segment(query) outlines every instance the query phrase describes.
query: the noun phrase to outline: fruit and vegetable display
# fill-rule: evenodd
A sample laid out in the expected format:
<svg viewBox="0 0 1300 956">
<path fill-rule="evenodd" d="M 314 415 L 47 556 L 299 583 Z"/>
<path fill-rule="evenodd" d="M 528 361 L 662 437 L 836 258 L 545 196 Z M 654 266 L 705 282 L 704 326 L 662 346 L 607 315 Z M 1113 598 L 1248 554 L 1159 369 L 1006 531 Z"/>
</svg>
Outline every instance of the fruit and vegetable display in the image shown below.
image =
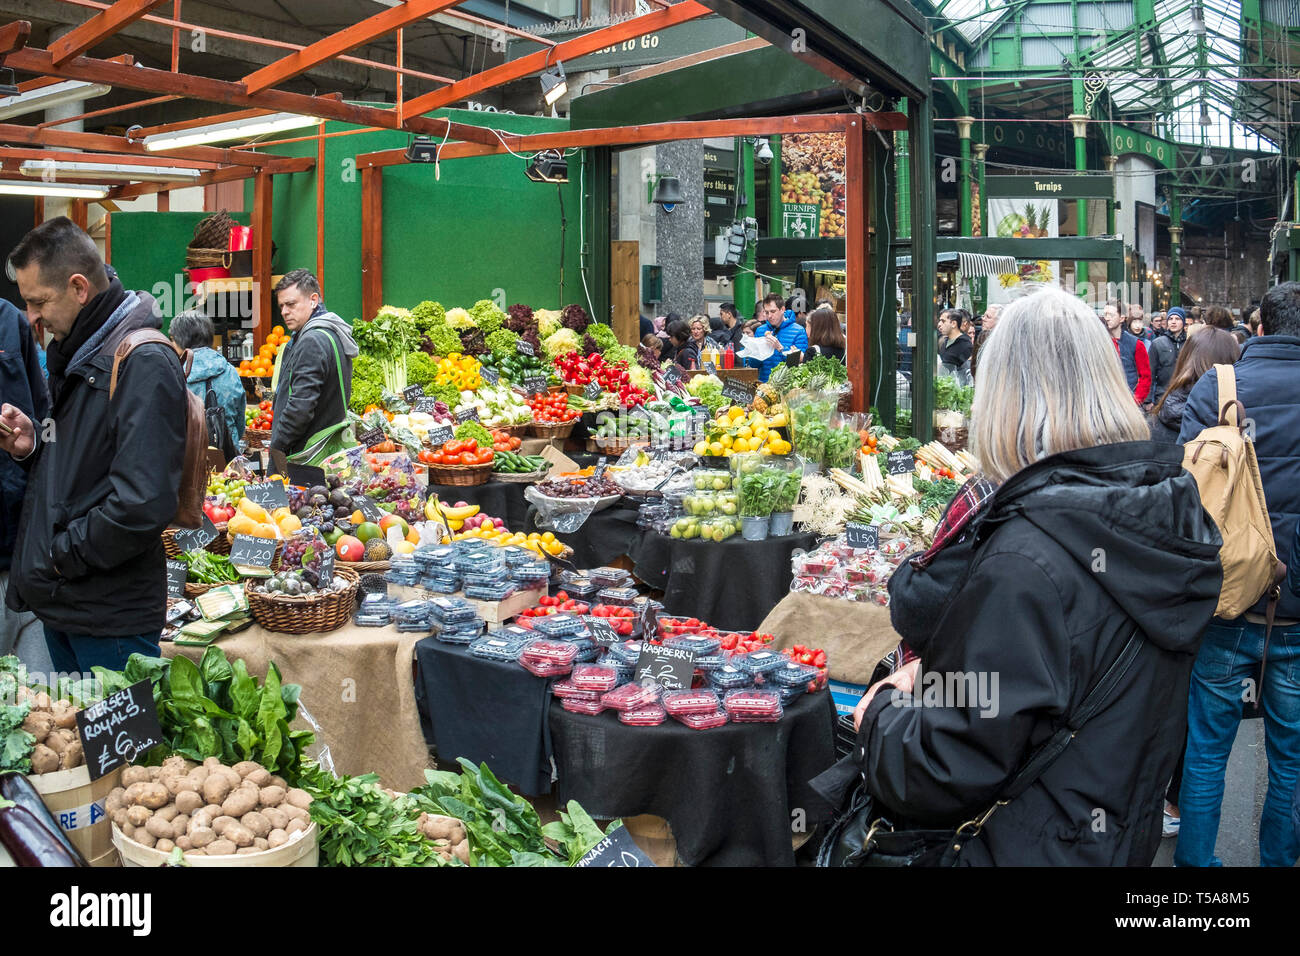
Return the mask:
<svg viewBox="0 0 1300 956">
<path fill-rule="evenodd" d="M 796 551 L 791 560 L 793 577 L 790 591 L 816 594 L 849 601 L 889 607 L 888 583 L 894 571 L 905 558 L 915 553 L 917 544 L 906 536 L 884 537 L 877 548 L 867 549 L 850 547 L 842 535 L 809 552 Z"/>
<path fill-rule="evenodd" d="M 743 407 L 733 405 L 719 413 L 706 428 L 704 436 L 694 447 L 694 453 L 701 456 L 728 457 L 734 453 L 755 451 L 778 455 L 790 454 L 792 444 L 783 437 L 780 430 L 790 425 L 786 407 L 779 404 L 770 408 L 767 413 L 755 410 L 747 413 Z"/>
<path fill-rule="evenodd" d="M 312 824 L 309 811 L 314 798 L 306 791 L 292 786 L 257 761 L 246 760 L 227 765 L 215 756 L 197 762 L 175 754 L 156 766 L 129 766 L 122 771 L 121 785 L 110 792 L 104 806 L 115 827 L 127 841 L 165 853 L 180 850 L 183 856 L 206 857 L 249 855 L 273 850 L 304 837 Z"/>
<path fill-rule="evenodd" d="M 196 584 L 211 585 L 240 581 L 240 574 L 227 556 L 214 554 L 204 550 L 195 550 L 182 553 L 176 558 L 187 565 L 187 582 Z"/>
<path fill-rule="evenodd" d="M 591 383 L 597 383 L 604 392 L 612 393 L 617 399 L 617 405 L 625 407 L 633 407 L 642 405 L 653 397 L 648 392 L 631 383 L 628 370 L 630 364 L 624 360 L 609 362 L 598 352 L 590 355 L 581 354 L 576 351 L 558 355 L 555 360 L 555 367 L 564 383 L 585 386 Z M 608 328 L 603 326 L 593 326 L 593 328 Z"/>
<path fill-rule="evenodd" d="M 622 488 L 608 477 L 592 477 L 572 478 L 559 477 L 538 483 L 535 487 L 543 496 L 551 498 L 595 498 L 622 495 Z"/>
<path fill-rule="evenodd" d="M 817 206 L 819 211 L 818 237 L 841 237 L 845 235 L 846 188 L 845 183 L 845 148 L 843 134 L 837 132 L 785 134 L 781 140 L 781 202 L 789 204 L 809 204 Z"/>
<path fill-rule="evenodd" d="M 76 715 L 79 709 L 72 701 L 25 685 L 26 672 L 17 656 L 0 657 L 0 702 L 0 747 L 0 772 L 16 771 L 22 773 L 42 774 L 79 767 L 85 762 L 82 744 L 76 730 Z"/>
<path fill-rule="evenodd" d="M 491 446 L 490 437 L 486 446 L 474 438 L 452 440 L 419 453 L 418 460 L 423 463 L 446 466 L 450 465 L 477 466 L 493 463 L 495 454 Z"/>
<path fill-rule="evenodd" d="M 268 432 L 272 430 L 274 419 L 271 400 L 264 400 L 256 406 L 250 405 L 245 405 L 245 427 L 249 429 Z"/>
<path fill-rule="evenodd" d="M 540 424 L 566 424 L 580 417 L 581 413 L 570 405 L 567 394 L 563 392 L 553 392 L 544 394 L 540 393 L 528 396 L 526 401 L 533 414 L 533 420 Z"/>
<path fill-rule="evenodd" d="M 508 474 L 533 474 L 549 468 L 549 461 L 541 455 L 525 456 L 509 451 L 498 451 L 494 453 L 493 464 L 493 471 Z"/>
<path fill-rule="evenodd" d="M 241 377 L 269 377 L 273 375 L 275 360 L 291 338 L 283 325 L 275 325 L 254 359 L 244 360 L 239 363 L 238 370 Z"/>
<path fill-rule="evenodd" d="M 320 585 L 318 573 L 308 569 L 277 572 L 268 579 L 251 582 L 249 586 L 254 591 L 274 596 L 297 597 L 309 596 L 332 590 L 337 591 L 345 589 L 349 584 L 340 577 L 334 577 L 328 585 Z"/>
</svg>

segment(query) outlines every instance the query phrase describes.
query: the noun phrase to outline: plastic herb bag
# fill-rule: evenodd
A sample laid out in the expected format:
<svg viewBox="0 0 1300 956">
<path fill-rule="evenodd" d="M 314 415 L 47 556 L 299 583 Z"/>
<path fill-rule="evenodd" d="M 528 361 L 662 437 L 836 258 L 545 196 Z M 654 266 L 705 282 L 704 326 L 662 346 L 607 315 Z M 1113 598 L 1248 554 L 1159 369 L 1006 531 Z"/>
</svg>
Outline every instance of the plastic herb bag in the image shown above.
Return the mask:
<svg viewBox="0 0 1300 956">
<path fill-rule="evenodd" d="M 787 406 L 790 410 L 792 441 L 795 453 L 806 462 L 818 468 L 822 466 L 825 460 L 827 437 L 832 428 L 832 422 L 837 414 L 838 395 L 834 393 L 798 390 L 787 395 Z"/>
<path fill-rule="evenodd" d="M 564 534 L 576 532 L 597 508 L 598 498 L 549 498 L 540 493 L 535 486 L 530 486 L 524 491 L 525 498 L 537 509 L 536 526 L 542 529 Z"/>
</svg>

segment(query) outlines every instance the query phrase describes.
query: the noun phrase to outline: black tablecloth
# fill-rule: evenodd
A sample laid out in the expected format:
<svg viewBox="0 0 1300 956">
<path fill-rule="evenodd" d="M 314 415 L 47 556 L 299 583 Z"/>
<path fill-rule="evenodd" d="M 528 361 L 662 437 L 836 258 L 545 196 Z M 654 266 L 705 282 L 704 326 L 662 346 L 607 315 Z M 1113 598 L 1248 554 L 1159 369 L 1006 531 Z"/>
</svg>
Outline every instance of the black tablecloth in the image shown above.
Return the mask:
<svg viewBox="0 0 1300 956">
<path fill-rule="evenodd" d="M 454 759 L 464 756 L 476 764 L 486 761 L 494 774 L 526 795 L 550 793 L 552 775 L 550 730 L 545 713 L 550 698 L 549 680 L 532 675 L 516 663 L 487 660 L 470 655 L 464 646 L 445 644 L 432 638 L 421 641 L 415 647 L 417 665 L 416 696 L 428 741 L 437 748 L 440 766 L 455 769 Z"/>
<path fill-rule="evenodd" d="M 676 539 L 649 530 L 639 536 L 628 553 L 634 561 L 634 575 L 650 587 L 664 591 L 663 603 L 670 614 L 697 618 L 722 629 L 745 631 L 754 630 L 788 592 L 792 577 L 790 558 L 795 549 L 812 550 L 818 538 L 811 534 L 795 534 L 753 542 L 737 535 L 722 542 Z"/>
<path fill-rule="evenodd" d="M 428 486 L 428 493 L 437 495 L 441 501 L 449 505 L 459 501 L 479 506 L 482 512 L 503 519 L 510 530 L 516 531 L 525 527 L 528 511 L 530 507 L 523 494 L 528 484 L 492 480 L 482 485 L 465 487 L 432 484 Z"/>
<path fill-rule="evenodd" d="M 612 710 L 593 717 L 567 712 L 553 700 L 549 717 L 559 776 L 558 803 L 576 800 L 593 816 L 603 819 L 653 813 L 669 821 L 681 860 L 690 865 L 751 866 L 793 866 L 792 821 L 801 819 L 809 829 L 830 812 L 806 784 L 836 761 L 833 734 L 835 711 L 828 691 L 798 697 L 776 724 L 744 723 L 697 732 L 671 719 L 656 727 L 632 727 L 621 724 Z"/>
<path fill-rule="evenodd" d="M 629 554 L 643 533 L 636 525 L 638 510 L 634 507 L 622 507 L 617 503 L 613 507 L 592 514 L 577 531 L 569 533 L 557 533 L 557 537 L 565 544 L 573 548 L 575 554 L 568 560 L 575 568 L 584 569 L 606 566 L 622 555 Z M 536 523 L 536 509 L 530 513 L 526 531 L 540 530 Z"/>
</svg>

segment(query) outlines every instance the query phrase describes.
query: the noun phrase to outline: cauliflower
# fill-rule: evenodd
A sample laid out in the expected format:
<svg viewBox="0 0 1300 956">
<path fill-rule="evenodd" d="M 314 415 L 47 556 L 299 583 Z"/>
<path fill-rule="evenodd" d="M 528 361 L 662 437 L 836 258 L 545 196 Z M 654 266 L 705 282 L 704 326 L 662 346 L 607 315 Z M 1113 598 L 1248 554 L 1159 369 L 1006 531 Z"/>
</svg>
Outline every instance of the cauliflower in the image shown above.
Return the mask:
<svg viewBox="0 0 1300 956">
<path fill-rule="evenodd" d="M 460 329 L 474 326 L 473 318 L 467 310 L 458 307 L 447 311 L 445 318 L 447 325 L 455 329 Z"/>
</svg>

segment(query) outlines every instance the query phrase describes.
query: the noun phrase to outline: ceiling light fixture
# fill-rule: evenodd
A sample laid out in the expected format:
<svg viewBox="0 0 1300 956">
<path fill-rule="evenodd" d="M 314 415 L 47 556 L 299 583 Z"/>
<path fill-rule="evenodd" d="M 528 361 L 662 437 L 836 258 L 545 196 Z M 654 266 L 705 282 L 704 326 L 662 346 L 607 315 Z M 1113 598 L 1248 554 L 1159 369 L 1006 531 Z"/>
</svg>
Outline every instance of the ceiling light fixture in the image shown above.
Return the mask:
<svg viewBox="0 0 1300 956">
<path fill-rule="evenodd" d="M 0 91 L 13 93 L 0 99 L 0 121 L 87 99 L 104 95 L 111 91 L 111 87 L 107 85 L 76 81 L 62 81 L 20 93 L 13 84 L 6 84 Z"/>
<path fill-rule="evenodd" d="M 1209 111 L 1207 103 L 1202 100 L 1200 107 L 1199 125 L 1202 127 L 1209 127 L 1215 125 Z"/>
<path fill-rule="evenodd" d="M 263 116 L 229 121 L 205 126 L 148 135 L 143 140 L 144 147 L 150 151 L 159 151 L 197 145 L 255 138 L 264 135 L 298 129 L 323 123 L 321 118 L 291 113 L 274 113 Z"/>
<path fill-rule="evenodd" d="M 540 78 L 544 100 L 547 106 L 552 106 L 567 93 L 567 82 L 562 63 L 558 61 L 555 65 L 546 69 L 541 73 Z"/>
<path fill-rule="evenodd" d="M 525 171 L 527 177 L 534 182 L 553 183 L 565 183 L 569 182 L 567 161 L 561 151 L 556 149 L 548 149 L 538 152 L 532 159 Z"/>
<path fill-rule="evenodd" d="M 405 154 L 406 161 L 414 163 L 431 163 L 435 161 L 437 149 L 430 136 L 422 135 L 416 135 L 409 144 Z"/>
<path fill-rule="evenodd" d="M 198 179 L 202 172 L 198 169 L 160 166 L 141 166 L 43 160 L 28 160 L 21 163 L 18 171 L 25 177 L 50 179 L 64 176 L 74 178 L 110 179 L 125 181 L 173 182 Z"/>
<path fill-rule="evenodd" d="M 107 186 L 87 184 L 33 182 L 0 180 L 0 195 L 11 195 L 55 197 L 92 200 L 105 198 L 109 191 Z"/>
<path fill-rule="evenodd" d="M 1196 35 L 1203 36 L 1207 33 L 1203 9 L 1199 3 L 1195 3 L 1190 10 L 1192 25 L 1192 32 Z"/>
</svg>

